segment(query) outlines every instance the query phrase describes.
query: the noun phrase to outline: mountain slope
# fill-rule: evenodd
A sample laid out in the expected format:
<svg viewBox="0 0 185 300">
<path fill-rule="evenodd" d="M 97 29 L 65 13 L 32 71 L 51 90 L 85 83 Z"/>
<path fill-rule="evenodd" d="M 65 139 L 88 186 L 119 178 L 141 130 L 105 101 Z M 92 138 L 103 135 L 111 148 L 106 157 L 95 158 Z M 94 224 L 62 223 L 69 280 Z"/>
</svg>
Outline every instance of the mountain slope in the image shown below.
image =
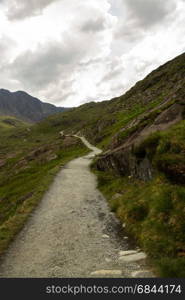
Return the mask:
<svg viewBox="0 0 185 300">
<path fill-rule="evenodd" d="M 150 256 L 160 276 L 177 277 L 185 277 L 185 238 L 184 234 L 185 222 L 185 214 L 184 210 L 185 196 L 184 178 L 185 164 L 185 54 L 182 54 L 154 71 L 136 85 L 124 95 L 111 100 L 98 103 L 89 103 L 62 113 L 51 116 L 32 126 L 24 125 L 18 128 L 1 128 L 0 163 L 0 225 L 0 248 L 4 249 L 20 226 L 18 220 L 28 214 L 41 196 L 61 163 L 65 162 L 85 152 L 84 147 L 69 137 L 62 140 L 59 134 L 60 130 L 68 134 L 84 135 L 93 143 L 103 148 L 103 152 L 95 161 L 93 167 L 98 176 L 99 187 L 108 199 L 111 208 L 125 225 L 126 230 Z"/>
<path fill-rule="evenodd" d="M 7 90 L 1 89 L 0 92 L 0 115 L 9 116 L 13 116 L 29 122 L 35 122 L 40 120 L 48 116 L 65 110 L 65 108 L 57 107 L 53 105 L 48 103 L 44 103 L 37 99 L 24 92 L 20 91 L 14 92 L 13 93 Z"/>
<path fill-rule="evenodd" d="M 113 147 L 114 148 L 122 143 L 121 139 L 119 143 L 119 133 L 121 134 L 122 130 L 132 127 L 132 121 L 134 126 L 142 119 L 147 118 L 147 114 L 152 114 L 153 119 L 155 119 L 155 115 L 154 111 L 159 109 L 163 110 L 167 106 L 179 101 L 183 102 L 185 98 L 185 93 L 184 89 L 185 83 L 185 52 L 171 61 L 170 61 L 152 72 L 143 80 L 139 82 L 125 94 L 109 101 L 105 101 L 97 103 L 92 102 L 73 109 L 68 112 L 51 117 L 47 120 L 50 124 L 56 126 L 69 132 L 72 131 L 76 132 L 79 131 L 91 140 L 91 142 L 97 144 L 107 150 Z"/>
<path fill-rule="evenodd" d="M 0 131 L 14 128 L 18 128 L 25 127 L 27 125 L 29 125 L 25 123 L 27 122 L 25 122 L 21 120 L 11 116 L 12 117 L 8 116 L 0 116 Z"/>
<path fill-rule="evenodd" d="M 77 133 L 85 136 L 93 143 L 102 147 L 104 151 L 94 162 L 93 168 L 98 176 L 99 188 L 107 198 L 111 208 L 126 226 L 126 230 L 151 257 L 158 275 L 167 277 L 185 277 L 185 238 L 184 234 L 185 222 L 185 213 L 184 209 L 185 199 L 185 135 L 185 54 L 182 54 L 151 73 L 143 80 L 139 82 L 129 91 L 124 95 L 117 98 L 99 103 L 90 103 L 48 119 L 42 123 L 43 128 L 50 127 L 69 133 Z"/>
<path fill-rule="evenodd" d="M 34 208 L 42 198 L 58 171 L 69 161 L 79 156 L 85 155 L 89 151 L 79 139 L 67 137 L 62 139 L 55 127 L 46 128 L 46 130 L 42 127 L 42 123 L 32 125 L 20 121 L 12 117 L 0 117 L 0 201 L 0 255 L 6 250 L 9 244 L 22 227 Z"/>
</svg>

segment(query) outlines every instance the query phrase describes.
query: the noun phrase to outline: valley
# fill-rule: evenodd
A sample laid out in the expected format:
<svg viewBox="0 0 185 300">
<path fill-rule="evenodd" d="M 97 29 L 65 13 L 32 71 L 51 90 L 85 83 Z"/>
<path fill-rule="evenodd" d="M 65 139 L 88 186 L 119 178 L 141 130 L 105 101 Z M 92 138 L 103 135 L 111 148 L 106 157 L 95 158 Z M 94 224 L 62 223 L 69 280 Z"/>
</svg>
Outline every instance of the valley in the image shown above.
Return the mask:
<svg viewBox="0 0 185 300">
<path fill-rule="evenodd" d="M 117 276 L 133 276 L 128 272 L 124 273 L 125 268 L 111 262 L 105 264 L 105 258 L 109 259 L 102 248 L 105 243 L 115 257 L 119 257 L 119 251 L 136 250 L 125 244 L 123 248 L 114 244 L 114 238 L 105 240 L 102 236 L 109 236 L 109 232 L 103 230 L 105 225 L 103 221 L 97 219 L 97 211 L 102 209 L 106 219 L 112 220 L 110 216 L 115 215 L 124 226 L 124 233 L 149 257 L 149 263 L 152 267 L 152 274 L 162 277 L 184 277 L 185 263 L 185 213 L 184 208 L 185 198 L 185 55 L 184 53 L 155 70 L 129 90 L 126 94 L 108 101 L 96 102 L 91 102 L 61 113 L 54 114 L 34 124 L 15 117 L 1 116 L 0 123 L 1 142 L 0 149 L 0 254 L 5 253 L 10 243 L 23 226 L 29 215 L 31 216 L 23 230 L 10 248 L 10 264 L 9 259 L 4 262 L 9 274 L 20 274 L 20 260 L 27 247 L 25 241 L 28 237 L 28 244 L 30 248 L 34 225 L 43 228 L 40 223 L 42 216 L 55 225 L 55 215 L 61 227 L 58 233 L 57 243 L 68 243 L 71 247 L 73 263 L 78 265 L 75 249 L 75 245 L 85 255 L 80 243 L 74 245 L 73 237 L 67 239 L 67 221 L 71 228 L 72 233 L 79 224 L 82 229 L 81 235 L 86 236 L 87 244 L 91 244 L 86 235 L 90 235 L 90 230 L 87 226 L 88 221 L 80 222 L 87 217 L 92 221 L 92 237 L 103 260 L 100 270 L 93 257 L 94 246 L 89 249 L 93 264 L 88 266 L 86 270 L 80 273 L 72 268 L 68 276 L 88 276 L 92 273 L 106 269 L 114 270 Z M 48 276 L 63 276 L 62 265 L 54 264 L 55 253 L 47 253 L 51 247 L 47 244 L 45 248 L 47 258 L 52 258 L 50 273 L 37 268 Z M 94 159 L 83 155 L 89 155 L 89 143 L 77 137 L 84 137 L 91 143 L 101 150 Z M 62 232 L 62 219 L 65 223 L 64 228 L 66 239 L 58 239 Z M 78 196 L 83 194 L 86 200 L 90 198 L 94 199 L 94 207 L 93 201 L 81 203 L 82 199 Z M 107 199 L 111 212 L 102 203 L 103 198 Z M 35 268 L 30 266 L 30 275 L 37 276 Z M 99 178 L 97 184 L 94 175 L 87 169 L 91 161 L 91 171 Z M 23 247 L 22 254 L 15 254 L 18 247 Z M 77 195 L 74 202 L 69 193 L 73 196 L 73 188 Z M 79 180 L 80 185 L 76 185 L 73 173 Z M 11 265 L 18 259 L 16 270 Z M 35 238 L 35 245 L 41 247 L 40 242 Z M 61 247 L 53 241 L 56 251 Z M 43 238 L 48 244 L 47 235 L 43 234 Z M 95 233 L 96 229 L 98 237 L 96 241 Z M 59 197 L 64 192 L 64 198 Z M 71 180 L 67 180 L 68 173 Z M 39 236 L 42 234 L 39 228 Z M 34 211 L 39 202 L 38 208 Z"/>
<path fill-rule="evenodd" d="M 96 188 L 96 177 L 90 172 L 89 165 L 95 155 L 100 153 L 101 151 L 90 144 L 85 138 L 81 138 L 83 142 L 92 152 L 85 156 L 71 161 L 59 172 L 54 181 L 38 206 L 37 210 L 32 214 L 26 225 L 8 251 L 0 265 L 0 277 L 71 277 L 143 277 L 154 277 L 153 273 L 148 267 L 146 263 L 146 255 L 138 249 L 130 248 L 126 234 L 122 234 L 122 238 L 118 238 L 117 231 L 121 229 L 121 225 L 109 210 L 105 199 L 102 195 Z"/>
</svg>

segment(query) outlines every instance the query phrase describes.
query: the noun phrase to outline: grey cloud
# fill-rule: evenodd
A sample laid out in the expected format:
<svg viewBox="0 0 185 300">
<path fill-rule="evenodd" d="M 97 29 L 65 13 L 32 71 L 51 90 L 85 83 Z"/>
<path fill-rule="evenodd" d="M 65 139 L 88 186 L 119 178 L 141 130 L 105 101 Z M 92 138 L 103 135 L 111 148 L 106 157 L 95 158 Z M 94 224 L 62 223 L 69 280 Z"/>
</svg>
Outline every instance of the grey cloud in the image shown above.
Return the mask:
<svg viewBox="0 0 185 300">
<path fill-rule="evenodd" d="M 19 20 L 32 16 L 38 15 L 42 13 L 43 9 L 54 2 L 59 1 L 57 0 L 29 0 L 25 1 L 21 0 L 9 0 L 5 2 L 7 6 L 7 17 L 11 20 Z"/>
<path fill-rule="evenodd" d="M 67 91 L 69 92 L 63 92 L 61 95 L 61 99 L 65 100 L 72 96 L 76 95 L 76 92 L 72 91 Z"/>
<path fill-rule="evenodd" d="M 2 36 L 0 39 L 0 65 L 2 68 L 2 64 L 7 60 L 8 60 L 9 56 L 10 53 L 16 44 L 16 42 L 15 42 L 11 39 L 5 36 Z"/>
<path fill-rule="evenodd" d="M 142 26 L 151 26 L 156 24 L 162 21 L 167 16 L 172 13 L 176 7 L 176 2 L 173 0 L 163 1 L 165 0 L 123 0 L 129 10 L 130 13 L 130 17 L 135 18 L 136 21 Z"/>
<path fill-rule="evenodd" d="M 90 18 L 84 17 L 82 21 L 80 17 L 75 19 L 75 22 L 70 25 L 70 30 L 63 32 L 60 41 L 49 42 L 41 44 L 34 50 L 20 53 L 14 61 L 6 65 L 3 71 L 10 80 L 15 83 L 23 89 L 29 92 L 36 92 L 43 97 L 46 95 L 48 99 L 64 99 L 64 101 L 71 96 L 74 95 L 74 90 L 78 84 L 69 80 L 76 78 L 88 68 L 96 64 L 100 64 L 104 58 L 102 55 L 105 45 L 103 42 L 103 36 L 101 40 L 96 33 L 92 35 L 82 33 L 79 24 L 84 24 Z M 100 17 L 99 11 L 97 12 L 98 18 Z"/>
<path fill-rule="evenodd" d="M 144 36 L 144 32 L 141 28 L 137 26 L 133 23 L 132 22 L 124 23 L 126 22 L 121 22 L 119 26 L 117 28 L 115 32 L 114 37 L 117 39 L 121 39 L 125 42 L 130 43 L 134 43 L 140 40 Z"/>
<path fill-rule="evenodd" d="M 68 100 L 68 104 L 67 104 L 69 107 L 73 105 L 70 105 L 69 99 L 72 95 L 74 97 L 76 94 L 76 92 L 72 91 L 62 91 L 58 90 L 57 96 L 56 94 L 54 98 L 53 93 L 52 93 L 51 97 L 47 97 L 48 99 L 52 99 L 53 103 L 56 105 L 64 105 L 66 106 L 65 102 Z"/>
<path fill-rule="evenodd" d="M 19 56 L 9 67 L 10 70 L 14 77 L 23 83 L 25 87 L 30 86 L 40 88 L 48 84 L 55 82 L 62 73 L 66 73 L 71 71 L 71 67 L 79 56 L 81 54 L 72 45 L 68 44 L 69 45 L 61 44 L 56 42 L 40 48 L 36 53 L 32 52 L 27 52 Z"/>
<path fill-rule="evenodd" d="M 118 76 L 122 74 L 124 70 L 124 68 L 119 58 L 120 57 L 116 57 L 111 61 L 107 62 L 106 65 L 106 73 L 98 84 L 97 84 L 98 86 L 102 84 L 112 80 L 113 79 L 115 80 Z"/>
<path fill-rule="evenodd" d="M 94 53 L 94 49 L 97 49 L 98 45 L 93 42 L 94 40 L 89 41 L 89 37 L 87 38 L 87 42 L 79 35 L 75 38 L 74 34 L 71 36 L 67 33 L 63 34 L 63 39 L 59 42 L 50 42 L 49 44 L 41 45 L 33 52 L 27 51 L 19 55 L 10 65 L 5 67 L 9 70 L 10 77 L 17 80 L 27 89 L 31 88 L 35 90 L 47 89 L 49 85 L 53 84 L 55 85 L 61 80 L 70 78 L 74 72 L 76 72 L 79 68 L 80 63 L 84 61 L 89 61 L 89 63 L 92 59 L 96 60 L 96 56 Z M 84 46 L 82 47 L 82 43 Z"/>
<path fill-rule="evenodd" d="M 105 81 L 109 81 L 113 79 L 116 79 L 114 78 L 118 76 L 123 72 L 123 68 L 119 67 L 121 68 L 119 68 L 112 70 L 109 72 L 102 78 L 101 83 Z"/>
<path fill-rule="evenodd" d="M 89 60 L 79 62 L 78 65 L 80 68 L 83 67 L 84 67 L 84 68 L 89 66 L 92 65 L 90 66 L 94 65 L 104 62 L 103 58 L 99 59 L 101 58 L 97 58 L 95 59 L 87 59 Z"/>
<path fill-rule="evenodd" d="M 6 53 L 8 49 L 8 44 L 6 40 L 2 39 L 0 39 L 0 54 L 1 52 L 0 59 L 0 65 L 3 60 L 4 62 L 4 59 L 6 55 Z"/>
<path fill-rule="evenodd" d="M 81 30 L 82 31 L 86 33 L 92 32 L 96 32 L 101 31 L 105 29 L 107 25 L 106 24 L 105 18 L 101 17 L 96 18 L 91 20 L 88 20 L 87 22 L 82 25 Z"/>
<path fill-rule="evenodd" d="M 62 89 L 64 90 L 72 87 L 75 81 L 76 80 L 73 79 L 69 80 L 63 80 L 61 83 Z"/>
<path fill-rule="evenodd" d="M 75 95 L 76 93 L 73 89 L 73 85 L 75 82 L 75 80 L 74 79 L 71 79 L 67 80 L 63 80 L 60 82 L 59 83 L 58 91 L 57 93 L 57 97 L 55 102 L 58 103 L 56 102 L 61 102 L 61 98 L 64 102 L 65 101 L 70 97 Z"/>
<path fill-rule="evenodd" d="M 124 19 L 119 17 L 119 22 L 114 34 L 115 39 L 121 40 L 124 42 L 125 50 L 126 52 L 133 44 L 133 46 L 142 39 L 145 35 L 147 30 L 150 30 L 152 26 L 159 25 L 166 26 L 166 22 L 172 19 L 168 17 L 173 16 L 175 18 L 173 14 L 175 10 L 177 2 L 174 0 L 170 0 L 166 1 L 162 0 L 122 0 L 122 8 L 123 10 L 127 8 L 127 15 Z"/>
<path fill-rule="evenodd" d="M 111 91 L 120 93 L 121 96 L 121 90 L 122 91 L 124 91 L 125 87 L 124 83 L 121 83 L 115 86 L 112 86 L 111 89 Z M 123 95 L 124 92 L 122 92 Z"/>
</svg>

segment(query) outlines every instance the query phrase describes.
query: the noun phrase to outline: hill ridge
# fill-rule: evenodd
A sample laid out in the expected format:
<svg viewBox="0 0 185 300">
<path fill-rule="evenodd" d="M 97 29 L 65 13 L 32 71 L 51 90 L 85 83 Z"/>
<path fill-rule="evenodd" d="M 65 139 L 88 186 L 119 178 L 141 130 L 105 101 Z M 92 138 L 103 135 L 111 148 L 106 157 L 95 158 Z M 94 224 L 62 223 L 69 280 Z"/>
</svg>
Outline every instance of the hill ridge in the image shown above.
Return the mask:
<svg viewBox="0 0 185 300">
<path fill-rule="evenodd" d="M 53 114 L 65 111 L 68 108 L 57 107 L 54 105 L 49 103 L 43 102 L 37 98 L 30 95 L 26 92 L 22 91 L 9 92 L 11 91 L 4 89 L 0 89 L 0 115 L 3 116 L 13 116 L 29 122 L 35 122 L 39 121 L 48 116 Z"/>
</svg>

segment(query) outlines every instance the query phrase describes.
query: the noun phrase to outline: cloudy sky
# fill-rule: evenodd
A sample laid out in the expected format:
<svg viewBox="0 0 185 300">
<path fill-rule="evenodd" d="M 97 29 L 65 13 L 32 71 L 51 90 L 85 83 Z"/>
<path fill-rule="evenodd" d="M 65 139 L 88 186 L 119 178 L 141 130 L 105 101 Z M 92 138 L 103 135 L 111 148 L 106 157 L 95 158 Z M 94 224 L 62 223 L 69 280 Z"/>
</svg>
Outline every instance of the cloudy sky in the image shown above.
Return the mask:
<svg viewBox="0 0 185 300">
<path fill-rule="evenodd" d="M 185 0 L 28 0 L 0 0 L 0 88 L 8 89 L 12 91 L 23 90 L 45 101 L 64 106 L 76 106 L 89 101 L 99 101 L 111 98 L 122 94 L 136 82 L 146 76 L 149 72 L 170 59 L 185 51 Z"/>
</svg>

